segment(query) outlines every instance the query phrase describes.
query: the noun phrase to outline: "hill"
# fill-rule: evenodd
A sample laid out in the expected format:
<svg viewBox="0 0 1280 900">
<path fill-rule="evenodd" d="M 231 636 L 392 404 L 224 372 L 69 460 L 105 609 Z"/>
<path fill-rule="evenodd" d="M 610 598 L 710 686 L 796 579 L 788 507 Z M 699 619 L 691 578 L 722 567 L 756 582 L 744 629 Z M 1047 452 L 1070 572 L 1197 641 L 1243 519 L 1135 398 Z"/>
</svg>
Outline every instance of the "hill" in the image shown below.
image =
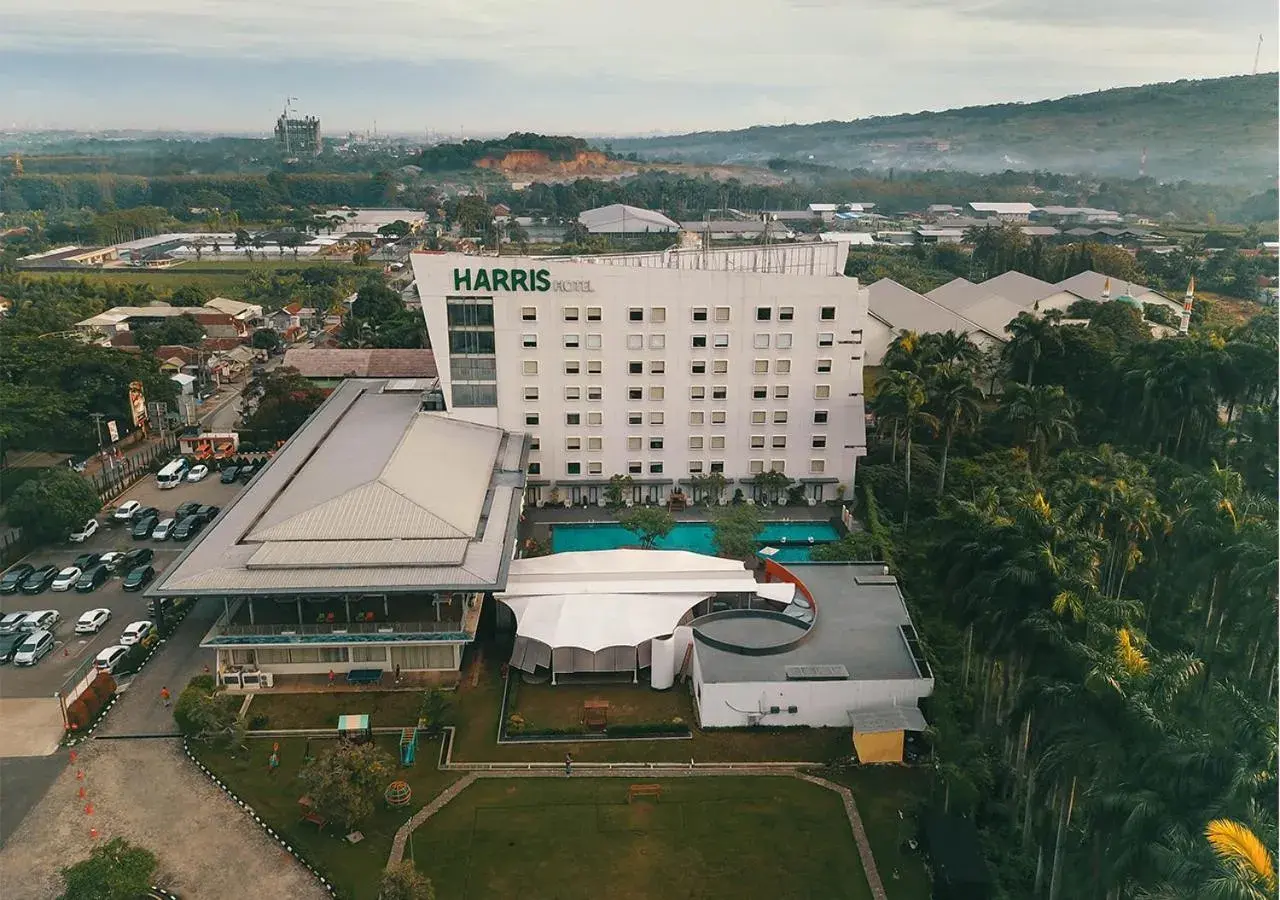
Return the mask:
<svg viewBox="0 0 1280 900">
<path fill-rule="evenodd" d="M 1276 73 L 1264 74 L 1127 87 L 1031 103 L 1014 103 L 802 125 L 760 126 L 739 130 L 647 138 L 615 139 L 610 143 L 615 152 L 635 152 L 642 158 L 708 163 L 810 163 L 849 169 L 943 169 L 996 173 L 1010 169 L 1136 177 L 1143 151 L 1147 150 L 1146 174 L 1162 181 L 1188 181 L 1255 186 L 1274 183 L 1278 167 Z"/>
</svg>

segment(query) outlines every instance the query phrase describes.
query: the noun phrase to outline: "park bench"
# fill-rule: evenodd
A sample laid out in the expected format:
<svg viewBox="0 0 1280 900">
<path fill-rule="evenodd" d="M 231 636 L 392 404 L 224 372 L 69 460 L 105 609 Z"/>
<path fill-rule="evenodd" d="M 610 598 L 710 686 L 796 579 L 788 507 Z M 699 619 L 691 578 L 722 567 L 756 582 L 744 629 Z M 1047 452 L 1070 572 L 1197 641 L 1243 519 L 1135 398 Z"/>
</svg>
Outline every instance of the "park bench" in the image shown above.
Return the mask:
<svg viewBox="0 0 1280 900">
<path fill-rule="evenodd" d="M 380 680 L 383 673 L 383 669 L 358 669 L 348 671 L 346 678 L 347 682 L 352 685 L 369 684 L 377 684 Z"/>
<path fill-rule="evenodd" d="M 662 786 L 659 784 L 633 784 L 629 787 L 628 796 L 628 804 L 638 797 L 652 797 L 660 801 L 662 793 Z"/>
<path fill-rule="evenodd" d="M 326 828 L 327 820 L 315 810 L 309 797 L 301 797 L 298 802 L 299 806 L 302 810 L 300 814 L 300 821 L 307 822 L 315 825 L 320 829 Z"/>
</svg>

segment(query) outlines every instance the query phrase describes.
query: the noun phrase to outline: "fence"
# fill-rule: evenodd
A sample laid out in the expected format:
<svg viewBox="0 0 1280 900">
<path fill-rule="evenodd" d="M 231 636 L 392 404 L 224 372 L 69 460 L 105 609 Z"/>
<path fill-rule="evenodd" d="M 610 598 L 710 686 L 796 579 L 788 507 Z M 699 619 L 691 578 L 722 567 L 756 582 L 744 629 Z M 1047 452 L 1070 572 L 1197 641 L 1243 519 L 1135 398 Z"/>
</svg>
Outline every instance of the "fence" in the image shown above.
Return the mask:
<svg viewBox="0 0 1280 900">
<path fill-rule="evenodd" d="M 177 452 L 177 437 L 171 434 L 164 436 L 159 443 L 123 459 L 119 464 L 92 475 L 89 479 L 95 490 L 104 503 L 120 495 L 123 491 L 146 475 L 152 472 L 157 462 L 173 458 Z"/>
</svg>

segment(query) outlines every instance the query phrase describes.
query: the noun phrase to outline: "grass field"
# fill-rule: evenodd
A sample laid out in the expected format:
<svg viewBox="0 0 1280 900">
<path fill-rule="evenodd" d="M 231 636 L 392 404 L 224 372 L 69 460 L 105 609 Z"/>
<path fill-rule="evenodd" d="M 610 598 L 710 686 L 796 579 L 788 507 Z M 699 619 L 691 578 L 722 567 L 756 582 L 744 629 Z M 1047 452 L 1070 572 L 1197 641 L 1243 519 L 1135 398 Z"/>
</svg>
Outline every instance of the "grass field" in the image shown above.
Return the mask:
<svg viewBox="0 0 1280 900">
<path fill-rule="evenodd" d="M 927 900 L 931 895 L 931 879 L 920 854 L 904 847 L 905 841 L 916 836 L 915 812 L 924 808 L 929 796 L 930 774 L 927 770 L 888 766 L 876 766 L 844 770 L 824 777 L 852 789 L 879 872 L 891 900 Z"/>
<path fill-rule="evenodd" d="M 520 684 L 514 685 L 508 701 L 508 714 L 517 713 L 525 719 L 529 729 L 551 728 L 564 729 L 580 725 L 584 700 L 604 700 L 609 702 L 608 721 L 609 725 L 670 723 L 677 717 L 690 724 L 691 706 L 686 692 L 676 690 L 656 691 L 643 684 L 618 683 L 601 685 L 573 684 Z"/>
<path fill-rule="evenodd" d="M 871 896 L 840 800 L 836 794 L 794 779 L 717 777 L 668 780 L 659 801 L 643 799 L 627 804 L 628 779 L 570 779 L 480 780 L 455 798 L 413 834 L 411 851 L 417 867 L 432 878 L 439 898 L 466 900 L 511 897 L 563 900 L 647 900 L 658 897 L 739 900 L 860 900 Z"/>
<path fill-rule="evenodd" d="M 294 259 L 287 254 L 284 258 L 274 257 L 266 259 L 187 263 L 168 269 L 134 269 L 130 268 L 77 271 L 63 270 L 22 270 L 24 277 L 41 278 L 70 277 L 117 284 L 145 284 L 161 291 L 170 291 L 182 285 L 195 285 L 215 294 L 234 298 L 238 297 L 240 284 L 251 272 L 269 272 L 279 269 L 323 265 L 350 267 L 350 263 L 343 260 Z"/>
<path fill-rule="evenodd" d="M 315 693 L 255 694 L 248 713 L 250 718 L 261 715 L 267 716 L 266 729 L 336 728 L 338 715 L 369 715 L 372 727 L 405 727 L 416 725 L 422 702 L 422 693 L 417 691 L 397 692 L 353 691 L 349 692 Z"/>
</svg>

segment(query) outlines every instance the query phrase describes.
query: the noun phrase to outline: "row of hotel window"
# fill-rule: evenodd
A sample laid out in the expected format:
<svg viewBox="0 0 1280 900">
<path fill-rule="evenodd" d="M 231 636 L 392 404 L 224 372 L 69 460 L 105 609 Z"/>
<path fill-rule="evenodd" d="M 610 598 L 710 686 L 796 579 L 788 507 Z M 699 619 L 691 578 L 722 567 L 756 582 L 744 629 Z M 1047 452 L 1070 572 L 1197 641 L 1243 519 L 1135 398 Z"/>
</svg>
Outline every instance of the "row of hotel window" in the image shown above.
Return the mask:
<svg viewBox="0 0 1280 900">
<path fill-rule="evenodd" d="M 630 322 L 648 322 L 652 324 L 664 324 L 667 320 L 666 307 L 652 307 L 647 310 L 642 307 L 628 307 L 627 317 Z M 691 312 L 691 321 L 696 322 L 727 322 L 731 321 L 731 307 L 692 307 Z M 760 306 L 755 308 L 755 322 L 766 322 L 774 320 L 775 307 Z M 776 321 L 793 321 L 795 317 L 794 306 L 781 306 L 776 308 Z M 563 321 L 578 321 L 583 309 L 575 306 L 562 308 Z M 819 321 L 835 321 L 837 313 L 836 306 L 824 306 L 819 308 Z M 585 307 L 585 321 L 602 321 L 602 307 Z M 537 307 L 530 306 L 521 308 L 522 321 L 537 321 Z"/>
<path fill-rule="evenodd" d="M 725 437 L 718 435 L 708 437 L 696 435 L 688 438 L 688 447 L 692 450 L 701 450 L 705 447 L 712 449 L 725 449 Z M 784 435 L 774 435 L 770 437 L 763 435 L 752 435 L 749 440 L 750 449 L 764 449 L 767 441 L 775 449 L 786 449 L 788 438 Z M 571 436 L 565 438 L 565 449 L 569 451 L 581 451 L 584 446 L 584 439 L 580 436 Z M 626 440 L 628 451 L 639 451 L 643 449 L 646 439 L 639 436 L 628 436 Z M 588 451 L 603 451 L 603 437 L 589 436 L 585 440 L 585 446 Z M 827 445 L 827 435 L 811 435 L 810 440 L 812 449 L 824 449 Z M 647 439 L 648 449 L 660 451 L 665 448 L 665 439 L 661 437 L 651 437 Z M 540 450 L 539 440 L 535 439 L 531 451 Z"/>
<path fill-rule="evenodd" d="M 788 359 L 773 360 L 758 359 L 753 361 L 752 369 L 754 374 L 764 375 L 769 373 L 772 361 L 775 374 L 790 374 L 792 361 Z M 522 365 L 522 373 L 527 376 L 537 376 L 540 368 L 538 360 L 523 360 Z M 643 375 L 646 370 L 645 361 L 631 359 L 628 363 L 628 375 Z M 654 375 L 666 374 L 665 360 L 649 360 L 647 369 L 649 374 Z M 827 357 L 815 360 L 815 371 L 820 374 L 832 372 L 833 360 Z M 567 360 L 564 364 L 564 374 L 569 375 L 581 374 L 581 360 Z M 691 374 L 701 375 L 707 373 L 707 361 L 701 360 L 691 364 Z M 713 374 L 728 374 L 728 360 L 714 360 Z M 602 361 L 588 361 L 588 374 L 602 374 Z"/>
<path fill-rule="evenodd" d="M 727 386 L 712 386 L 709 396 L 706 386 L 692 386 L 690 390 L 690 399 L 695 401 L 710 398 L 716 401 L 727 400 Z M 648 401 L 665 401 L 665 389 L 661 386 L 649 386 L 647 394 Z M 831 398 L 831 385 L 814 385 L 813 399 L 824 400 Z M 645 388 L 640 387 L 627 388 L 627 400 L 632 401 L 643 401 L 646 396 Z M 565 401 L 582 400 L 582 388 L 574 386 L 565 388 Z M 773 389 L 774 399 L 786 399 L 790 398 L 789 385 L 775 385 Z M 602 400 L 603 388 L 589 385 L 586 390 L 587 399 L 593 401 Z M 768 399 L 769 389 L 765 386 L 752 386 L 752 399 L 761 400 Z M 535 386 L 525 386 L 523 394 L 526 401 L 539 401 L 539 388 Z M 526 424 L 538 424 L 530 421 L 526 415 Z M 569 416 L 579 416 L 576 412 Z"/>
<path fill-rule="evenodd" d="M 775 349 L 784 350 L 793 348 L 793 336 L 790 332 L 774 335 L 766 333 L 755 333 L 752 344 L 754 349 L 770 349 L 771 344 Z M 598 333 L 587 333 L 583 343 L 583 334 L 563 334 L 563 346 L 567 349 L 603 349 L 603 336 Z M 488 335 L 487 344 L 492 344 L 493 338 L 490 332 L 450 331 L 450 339 L 452 352 L 486 352 L 454 349 L 454 345 L 468 346 L 486 342 L 479 336 Z M 703 349 L 709 346 L 719 349 L 730 348 L 730 333 L 719 333 L 708 335 L 704 333 L 691 335 L 691 348 Z M 634 333 L 626 335 L 626 348 L 630 350 L 643 350 L 646 346 L 645 334 Z M 666 335 L 661 333 L 650 333 L 647 344 L 649 349 L 657 350 L 666 349 Z M 835 334 L 830 331 L 817 334 L 817 347 L 832 347 L 835 343 Z M 521 336 L 522 348 L 535 350 L 538 346 L 538 334 L 526 333 Z M 854 332 L 854 341 L 859 342 L 861 338 L 860 332 Z"/>
<path fill-rule="evenodd" d="M 232 665 L 268 665 L 334 663 L 364 663 L 381 662 L 400 666 L 404 669 L 456 669 L 453 644 L 441 644 L 433 646 L 408 646 L 294 647 L 284 648 L 280 647 L 227 650 Z"/>
<path fill-rule="evenodd" d="M 708 415 L 701 411 L 690 411 L 689 416 L 689 425 L 700 426 L 708 423 Z M 764 424 L 770 419 L 766 410 L 755 410 L 750 413 L 750 424 Z M 819 425 L 827 424 L 829 420 L 829 410 L 814 410 L 812 414 L 812 424 Z M 709 422 L 713 425 L 725 425 L 727 420 L 726 411 L 718 410 L 710 412 Z M 648 424 L 652 426 L 660 426 L 665 424 L 665 413 L 656 411 L 648 413 Z M 570 412 L 565 415 L 565 424 L 571 426 L 583 425 L 584 416 L 577 412 Z M 596 411 L 586 413 L 585 421 L 587 425 L 603 425 L 603 413 Z M 644 424 L 645 413 L 633 411 L 628 413 L 628 425 L 637 426 Z M 788 420 L 788 410 L 775 410 L 772 414 L 773 424 L 786 424 Z M 525 418 L 525 425 L 529 427 L 540 425 L 540 413 L 526 413 Z M 537 438 L 534 438 L 536 450 Z"/>
<path fill-rule="evenodd" d="M 575 461 L 565 463 L 565 475 L 570 476 L 604 476 L 603 462 L 590 461 L 585 464 Z M 724 461 L 693 460 L 688 463 L 688 474 L 724 473 Z M 785 460 L 772 460 L 766 469 L 766 461 L 762 459 L 748 460 L 748 474 L 761 474 L 766 471 L 785 472 Z M 809 474 L 825 474 L 826 460 L 819 458 L 809 459 Z M 645 474 L 646 468 L 645 464 L 639 461 L 629 461 L 627 465 L 627 474 L 636 475 Z M 664 475 L 664 464 L 660 462 L 649 462 L 646 467 L 649 475 Z M 542 474 L 541 462 L 528 462 L 528 475 L 535 476 Z"/>
</svg>

